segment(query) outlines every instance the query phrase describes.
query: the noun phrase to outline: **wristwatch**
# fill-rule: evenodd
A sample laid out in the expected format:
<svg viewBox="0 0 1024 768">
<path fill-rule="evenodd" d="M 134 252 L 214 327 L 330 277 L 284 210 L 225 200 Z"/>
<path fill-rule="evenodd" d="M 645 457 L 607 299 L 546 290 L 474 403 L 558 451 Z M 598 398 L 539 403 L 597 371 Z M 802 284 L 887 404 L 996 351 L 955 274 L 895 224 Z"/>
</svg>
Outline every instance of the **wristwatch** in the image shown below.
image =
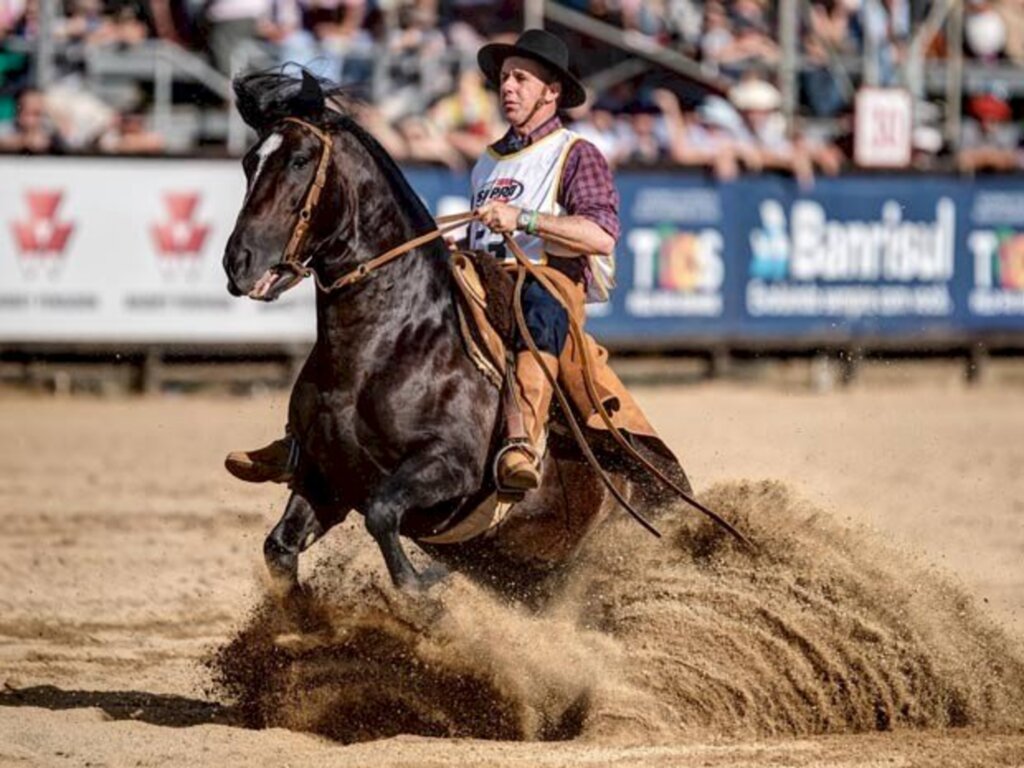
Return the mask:
<svg viewBox="0 0 1024 768">
<path fill-rule="evenodd" d="M 516 229 L 520 231 L 527 231 L 530 225 L 533 215 L 533 211 L 523 208 L 518 214 L 516 221 Z"/>
</svg>

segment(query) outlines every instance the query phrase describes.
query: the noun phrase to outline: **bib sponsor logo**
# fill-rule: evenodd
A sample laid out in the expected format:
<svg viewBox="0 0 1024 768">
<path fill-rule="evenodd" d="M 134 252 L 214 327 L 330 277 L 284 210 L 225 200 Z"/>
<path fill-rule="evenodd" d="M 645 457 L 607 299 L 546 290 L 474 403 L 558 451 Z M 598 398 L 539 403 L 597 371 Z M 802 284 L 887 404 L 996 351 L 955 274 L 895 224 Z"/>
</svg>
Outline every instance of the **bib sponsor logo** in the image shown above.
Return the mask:
<svg viewBox="0 0 1024 768">
<path fill-rule="evenodd" d="M 502 202 L 507 203 L 517 199 L 524 193 L 524 187 L 522 183 L 512 178 L 500 178 L 485 184 L 476 194 L 474 201 L 474 209 L 488 202 Z"/>
</svg>

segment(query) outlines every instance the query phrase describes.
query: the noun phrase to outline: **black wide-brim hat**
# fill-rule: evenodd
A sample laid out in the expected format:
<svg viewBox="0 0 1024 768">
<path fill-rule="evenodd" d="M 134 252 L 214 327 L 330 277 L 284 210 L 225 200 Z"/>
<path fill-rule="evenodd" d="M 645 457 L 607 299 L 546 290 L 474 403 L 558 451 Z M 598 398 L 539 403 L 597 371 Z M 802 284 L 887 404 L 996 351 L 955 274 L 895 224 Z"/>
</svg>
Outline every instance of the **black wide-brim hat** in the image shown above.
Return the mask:
<svg viewBox="0 0 1024 768">
<path fill-rule="evenodd" d="M 569 71 L 569 51 L 564 42 L 551 33 L 537 29 L 530 29 L 521 34 L 515 44 L 492 43 L 482 47 L 478 53 L 478 65 L 486 77 L 494 84 L 500 85 L 500 73 L 503 62 L 510 56 L 519 56 L 536 60 L 545 66 L 563 84 L 559 107 L 570 108 L 583 104 L 587 98 L 583 84 Z"/>
</svg>

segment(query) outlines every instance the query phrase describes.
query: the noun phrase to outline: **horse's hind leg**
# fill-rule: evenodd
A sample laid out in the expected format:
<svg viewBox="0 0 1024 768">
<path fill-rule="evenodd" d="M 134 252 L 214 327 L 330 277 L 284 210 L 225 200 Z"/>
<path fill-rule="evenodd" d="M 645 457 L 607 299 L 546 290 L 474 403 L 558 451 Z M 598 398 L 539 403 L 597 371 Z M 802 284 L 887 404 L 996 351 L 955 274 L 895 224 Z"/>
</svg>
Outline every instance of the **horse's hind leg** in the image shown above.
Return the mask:
<svg viewBox="0 0 1024 768">
<path fill-rule="evenodd" d="M 280 520 L 268 535 L 264 543 L 264 556 L 271 578 L 282 594 L 287 594 L 298 586 L 298 556 L 325 532 L 311 504 L 297 492 L 293 492 L 287 504 L 285 511 Z"/>
</svg>

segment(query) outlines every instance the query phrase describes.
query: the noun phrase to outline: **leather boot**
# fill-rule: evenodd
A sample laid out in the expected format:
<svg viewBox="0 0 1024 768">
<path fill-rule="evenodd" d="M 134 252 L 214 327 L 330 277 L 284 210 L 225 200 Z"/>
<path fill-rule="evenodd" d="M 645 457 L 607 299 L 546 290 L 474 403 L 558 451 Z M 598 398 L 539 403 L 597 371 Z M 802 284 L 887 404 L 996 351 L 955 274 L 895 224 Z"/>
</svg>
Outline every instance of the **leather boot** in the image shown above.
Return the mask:
<svg viewBox="0 0 1024 768">
<path fill-rule="evenodd" d="M 297 454 L 297 444 L 289 434 L 283 438 L 275 441 L 265 447 L 250 451 L 235 451 L 228 454 L 225 460 L 225 467 L 230 474 L 243 481 L 255 483 L 267 482 L 286 483 L 292 480 Z"/>
<path fill-rule="evenodd" d="M 500 457 L 497 466 L 497 482 L 502 487 L 523 491 L 537 488 L 540 484 L 540 461 L 549 410 L 553 394 L 553 390 L 539 364 L 530 351 L 518 353 L 516 363 L 516 381 L 525 429 L 530 441 L 529 446 L 519 442 L 512 442 L 507 445 Z M 542 351 L 541 356 L 550 372 L 557 378 L 558 374 L 558 358 Z"/>
</svg>

